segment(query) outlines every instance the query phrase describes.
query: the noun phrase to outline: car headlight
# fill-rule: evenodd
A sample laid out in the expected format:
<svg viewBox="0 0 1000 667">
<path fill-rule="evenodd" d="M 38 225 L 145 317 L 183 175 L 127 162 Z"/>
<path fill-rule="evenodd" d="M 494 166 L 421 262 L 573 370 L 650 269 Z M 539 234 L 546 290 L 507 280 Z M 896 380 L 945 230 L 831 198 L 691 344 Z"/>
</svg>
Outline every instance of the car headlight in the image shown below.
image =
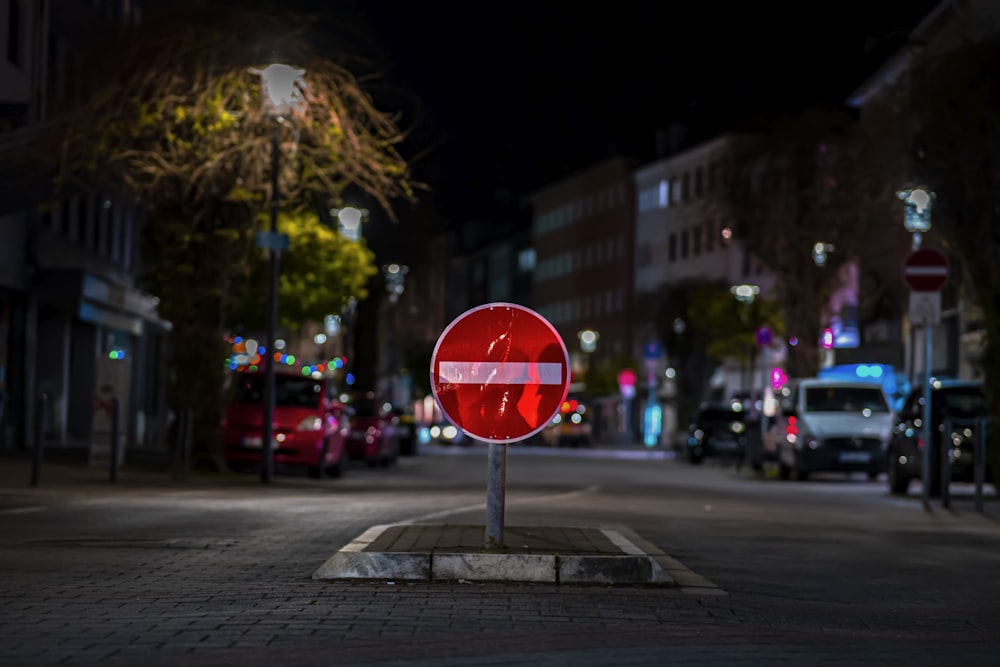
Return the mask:
<svg viewBox="0 0 1000 667">
<path fill-rule="evenodd" d="M 312 416 L 304 419 L 298 424 L 297 429 L 298 431 L 313 432 L 322 430 L 323 423 L 321 418 L 317 416 Z"/>
</svg>

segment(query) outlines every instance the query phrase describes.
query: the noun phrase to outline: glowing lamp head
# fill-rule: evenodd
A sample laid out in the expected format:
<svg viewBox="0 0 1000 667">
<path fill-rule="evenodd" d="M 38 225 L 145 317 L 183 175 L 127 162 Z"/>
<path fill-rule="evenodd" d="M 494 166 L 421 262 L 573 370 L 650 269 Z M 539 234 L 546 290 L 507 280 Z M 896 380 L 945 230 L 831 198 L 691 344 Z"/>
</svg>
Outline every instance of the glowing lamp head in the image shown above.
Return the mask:
<svg viewBox="0 0 1000 667">
<path fill-rule="evenodd" d="M 267 114 L 277 117 L 287 116 L 301 108 L 304 102 L 302 91 L 305 85 L 302 76 L 306 70 L 295 68 L 285 64 L 270 64 L 262 70 L 252 70 L 262 77 L 264 109 Z"/>
<path fill-rule="evenodd" d="M 362 217 L 362 211 L 353 207 L 348 207 L 337 210 L 337 215 L 340 230 L 343 235 L 352 240 L 359 240 L 360 234 L 360 228 Z"/>
</svg>

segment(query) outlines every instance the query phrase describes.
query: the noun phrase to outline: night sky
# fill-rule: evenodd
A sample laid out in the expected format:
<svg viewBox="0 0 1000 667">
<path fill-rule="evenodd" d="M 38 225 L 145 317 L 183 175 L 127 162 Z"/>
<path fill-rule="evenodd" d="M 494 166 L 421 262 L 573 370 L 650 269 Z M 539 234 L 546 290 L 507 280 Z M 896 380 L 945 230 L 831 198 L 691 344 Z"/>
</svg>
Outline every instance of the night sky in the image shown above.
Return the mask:
<svg viewBox="0 0 1000 667">
<path fill-rule="evenodd" d="M 765 109 L 788 109 L 812 100 L 841 101 L 860 83 L 938 1 L 934 0 L 846 0 L 836 3 L 788 2 L 636 2 L 625 0 L 593 5 L 519 0 L 481 0 L 471 3 L 415 3 L 384 0 L 359 0 L 358 7 L 391 62 L 388 78 L 411 90 L 430 113 L 416 136 L 423 142 L 441 142 L 427 167 L 438 167 L 441 202 L 458 218 L 478 215 L 493 192 L 504 189 L 520 196 L 609 155 L 612 150 L 647 161 L 655 157 L 655 131 L 677 121 L 688 125 L 690 140 L 708 139 L 741 119 Z"/>
<path fill-rule="evenodd" d="M 305 9 L 318 14 L 341 34 L 328 46 L 332 51 L 354 53 L 367 59 L 366 72 L 380 75 L 370 87 L 382 109 L 401 111 L 401 126 L 414 129 L 404 151 L 418 178 L 432 187 L 417 207 L 400 204 L 397 214 L 411 224 L 400 226 L 373 217 L 365 233 L 378 256 L 402 255 L 417 248 L 401 233 L 408 225 L 419 236 L 473 219 L 502 220 L 518 213 L 517 203 L 534 191 L 613 154 L 633 157 L 643 163 L 656 159 L 656 132 L 677 123 L 687 127 L 687 145 L 711 138 L 766 111 L 793 111 L 812 102 L 839 103 L 904 42 L 907 34 L 939 0 L 844 0 L 822 3 L 795 1 L 752 2 L 699 0 L 689 3 L 624 0 L 595 4 L 515 0 L 411 2 L 391 0 L 255 0 L 285 9 Z"/>
</svg>

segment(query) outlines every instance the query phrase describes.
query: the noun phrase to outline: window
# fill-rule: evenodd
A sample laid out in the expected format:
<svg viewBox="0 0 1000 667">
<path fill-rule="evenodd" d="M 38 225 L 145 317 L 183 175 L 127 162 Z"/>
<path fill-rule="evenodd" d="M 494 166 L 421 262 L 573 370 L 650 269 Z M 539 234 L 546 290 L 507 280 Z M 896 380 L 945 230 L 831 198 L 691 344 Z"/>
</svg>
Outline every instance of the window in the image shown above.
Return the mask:
<svg viewBox="0 0 1000 667">
<path fill-rule="evenodd" d="M 309 378 L 298 378 L 279 374 L 275 379 L 275 406 L 314 408 L 319 408 L 322 392 L 322 387 L 319 381 Z M 261 404 L 263 400 L 263 392 L 264 376 L 259 374 L 245 376 L 237 391 L 237 402 L 241 404 Z"/>
<path fill-rule="evenodd" d="M 689 253 L 689 239 L 690 235 L 688 229 L 684 229 L 681 234 L 681 258 L 687 258 Z"/>
<path fill-rule="evenodd" d="M 522 272 L 529 272 L 536 267 L 536 252 L 534 248 L 526 248 L 528 249 L 521 250 L 518 255 L 518 269 Z"/>
<path fill-rule="evenodd" d="M 706 253 L 714 251 L 715 241 L 715 229 L 712 221 L 707 221 L 704 223 L 705 243 L 705 249 Z"/>
<path fill-rule="evenodd" d="M 670 179 L 669 190 L 671 197 L 670 204 L 679 204 L 680 202 L 681 191 L 679 178 L 675 176 Z"/>
<path fill-rule="evenodd" d="M 866 409 L 876 412 L 888 412 L 888 406 L 881 388 L 874 384 L 871 388 L 865 387 L 833 386 L 807 387 L 805 391 L 805 408 L 807 412 L 859 412 Z"/>
<path fill-rule="evenodd" d="M 668 207 L 669 201 L 669 185 L 666 180 L 662 180 L 659 185 L 659 195 L 658 199 L 660 208 L 664 208 Z"/>
<path fill-rule="evenodd" d="M 639 266 L 648 266 L 652 264 L 652 247 L 648 244 L 642 244 L 637 250 L 636 264 Z"/>
<path fill-rule="evenodd" d="M 645 212 L 654 208 L 656 204 L 656 191 L 648 188 L 647 190 L 641 191 L 639 195 L 639 212 Z"/>
<path fill-rule="evenodd" d="M 668 261 L 672 262 L 676 260 L 677 256 L 677 239 L 675 233 L 671 233 L 668 240 Z"/>
<path fill-rule="evenodd" d="M 694 256 L 700 256 L 702 249 L 702 238 L 703 230 L 701 226 L 695 226 L 692 231 L 693 233 L 693 248 L 692 248 Z"/>
<path fill-rule="evenodd" d="M 690 201 L 691 197 L 691 180 L 689 171 L 683 174 L 682 187 L 682 198 L 684 202 Z"/>
<path fill-rule="evenodd" d="M 702 167 L 697 167 L 695 174 L 695 182 L 694 184 L 695 196 L 700 198 L 703 194 L 703 171 Z"/>
<path fill-rule="evenodd" d="M 114 211 L 111 200 L 105 200 L 99 223 L 97 245 L 96 249 L 101 255 L 110 256 L 112 240 Z"/>
</svg>

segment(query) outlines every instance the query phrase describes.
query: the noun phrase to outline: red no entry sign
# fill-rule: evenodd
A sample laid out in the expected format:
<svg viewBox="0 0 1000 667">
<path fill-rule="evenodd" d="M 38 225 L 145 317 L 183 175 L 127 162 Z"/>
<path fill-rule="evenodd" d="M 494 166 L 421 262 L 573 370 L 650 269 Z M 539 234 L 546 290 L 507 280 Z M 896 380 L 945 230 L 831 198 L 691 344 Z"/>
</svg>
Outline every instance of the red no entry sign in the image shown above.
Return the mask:
<svg viewBox="0 0 1000 667">
<path fill-rule="evenodd" d="M 913 251 L 909 254 L 904 262 L 904 269 L 903 274 L 904 280 L 911 290 L 918 292 L 932 292 L 940 290 L 948 280 L 950 268 L 946 255 L 941 251 L 932 247 L 924 247 Z"/>
<path fill-rule="evenodd" d="M 442 333 L 433 352 L 430 373 L 432 391 L 443 412 L 470 437 L 493 443 L 509 443 L 522 440 L 542 430 L 558 411 L 568 392 L 570 378 L 568 355 L 564 342 L 552 325 L 535 311 L 513 303 L 490 303 L 467 311 L 454 320 Z"/>
</svg>

